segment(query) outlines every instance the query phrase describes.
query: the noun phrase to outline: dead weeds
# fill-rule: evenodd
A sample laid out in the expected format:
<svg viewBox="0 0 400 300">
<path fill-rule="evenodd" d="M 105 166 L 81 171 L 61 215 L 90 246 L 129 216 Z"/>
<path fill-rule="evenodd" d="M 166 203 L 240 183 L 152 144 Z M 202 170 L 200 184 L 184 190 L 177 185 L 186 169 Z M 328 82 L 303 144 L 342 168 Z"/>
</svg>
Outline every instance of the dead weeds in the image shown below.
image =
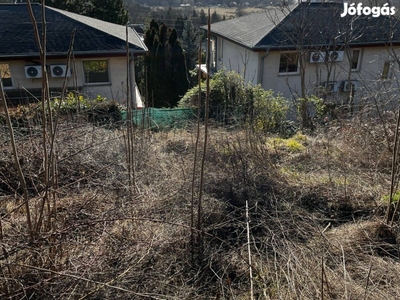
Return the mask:
<svg viewBox="0 0 400 300">
<path fill-rule="evenodd" d="M 134 152 L 135 170 L 135 189 L 129 188 L 125 155 L 125 133 L 120 129 L 111 130 L 83 123 L 62 123 L 57 136 L 58 181 L 56 211 L 45 218 L 52 229 L 39 232 L 33 244 L 28 241 L 24 209 L 20 199 L 21 192 L 6 138 L 2 137 L 0 168 L 1 234 L 1 265 L 0 294 L 2 298 L 19 299 L 248 299 L 250 286 L 246 226 L 246 200 L 249 206 L 250 237 L 255 299 L 400 299 L 398 279 L 399 274 L 398 227 L 388 227 L 383 223 L 385 204 L 380 200 L 388 191 L 390 158 L 376 128 L 368 134 L 355 123 L 346 123 L 323 128 L 319 134 L 303 136 L 297 143 L 284 141 L 278 146 L 273 137 L 257 136 L 245 131 L 226 131 L 220 128 L 211 129 L 205 166 L 204 190 L 200 232 L 190 229 L 193 163 L 195 144 L 195 130 L 182 130 L 155 133 L 137 131 Z M 41 144 L 40 135 L 22 134 L 17 137 L 23 170 L 29 184 L 30 204 L 34 221 L 38 218 L 38 207 L 43 196 Z M 197 202 L 199 179 L 195 176 L 194 220 L 198 221 Z"/>
</svg>

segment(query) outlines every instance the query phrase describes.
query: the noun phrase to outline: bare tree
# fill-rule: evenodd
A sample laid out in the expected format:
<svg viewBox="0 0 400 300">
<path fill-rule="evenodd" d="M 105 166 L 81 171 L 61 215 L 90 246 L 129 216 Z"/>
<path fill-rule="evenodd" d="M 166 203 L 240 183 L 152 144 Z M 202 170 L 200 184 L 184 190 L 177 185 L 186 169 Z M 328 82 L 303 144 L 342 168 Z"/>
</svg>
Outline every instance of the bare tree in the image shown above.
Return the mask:
<svg viewBox="0 0 400 300">
<path fill-rule="evenodd" d="M 277 21 L 271 10 L 267 11 L 267 17 L 275 23 L 275 30 L 281 50 L 284 56 L 285 51 L 290 51 L 296 53 L 292 63 L 297 65 L 297 69 L 300 83 L 298 87 L 293 86 L 288 76 L 286 82 L 291 92 L 293 100 L 298 103 L 300 116 L 303 128 L 310 125 L 309 100 L 309 96 L 316 93 L 326 99 L 328 91 L 328 82 L 336 81 L 338 77 L 346 76 L 350 81 L 351 75 L 351 69 L 352 53 L 350 47 L 351 42 L 356 38 L 351 18 L 340 18 L 342 7 L 336 3 L 306 3 L 302 2 L 294 7 L 283 3 L 274 9 L 279 11 L 285 16 L 291 15 Z M 347 69 L 336 62 L 343 60 L 345 53 L 349 63 Z M 310 75 L 314 71 L 314 77 Z M 351 99 L 344 102 L 349 103 Z M 361 34 L 361 31 L 357 32 L 357 34 Z M 349 91 L 348 96 L 352 94 Z"/>
</svg>

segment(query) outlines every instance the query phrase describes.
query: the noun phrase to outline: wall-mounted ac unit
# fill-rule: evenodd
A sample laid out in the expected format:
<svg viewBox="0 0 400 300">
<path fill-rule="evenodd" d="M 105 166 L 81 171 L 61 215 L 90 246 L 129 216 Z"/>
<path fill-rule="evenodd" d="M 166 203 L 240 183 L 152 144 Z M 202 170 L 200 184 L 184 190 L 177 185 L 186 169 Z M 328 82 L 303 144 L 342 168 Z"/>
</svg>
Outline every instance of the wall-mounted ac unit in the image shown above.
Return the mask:
<svg viewBox="0 0 400 300">
<path fill-rule="evenodd" d="M 325 89 L 325 92 L 328 93 L 337 93 L 339 88 L 339 83 L 336 81 L 330 81 L 328 82 L 324 82 L 323 85 Z"/>
<path fill-rule="evenodd" d="M 322 52 L 316 51 L 310 53 L 310 62 L 313 63 L 333 62 L 343 61 L 344 53 L 344 51 L 338 51 Z"/>
<path fill-rule="evenodd" d="M 54 77 L 58 78 L 63 77 L 70 77 L 71 75 L 70 69 L 69 68 L 67 73 L 67 66 L 65 65 L 50 65 L 50 68 L 51 76 Z"/>
<path fill-rule="evenodd" d="M 332 62 L 333 61 L 337 62 L 338 61 L 343 61 L 344 53 L 344 51 L 330 51 L 329 54 L 328 61 Z"/>
<path fill-rule="evenodd" d="M 346 81 L 343 81 L 343 92 L 347 92 L 351 90 L 349 89 L 353 89 L 355 91 L 359 90 L 361 87 L 361 85 L 359 81 L 355 80 L 351 80 L 350 83 L 348 80 L 344 80 Z"/>
<path fill-rule="evenodd" d="M 42 76 L 42 67 L 39 65 L 36 65 L 32 66 L 25 66 L 25 74 L 26 78 L 41 78 Z"/>
<path fill-rule="evenodd" d="M 325 62 L 325 58 L 326 54 L 325 52 L 320 52 L 316 51 L 318 52 L 311 52 L 310 55 L 310 63 L 320 63 Z"/>
</svg>

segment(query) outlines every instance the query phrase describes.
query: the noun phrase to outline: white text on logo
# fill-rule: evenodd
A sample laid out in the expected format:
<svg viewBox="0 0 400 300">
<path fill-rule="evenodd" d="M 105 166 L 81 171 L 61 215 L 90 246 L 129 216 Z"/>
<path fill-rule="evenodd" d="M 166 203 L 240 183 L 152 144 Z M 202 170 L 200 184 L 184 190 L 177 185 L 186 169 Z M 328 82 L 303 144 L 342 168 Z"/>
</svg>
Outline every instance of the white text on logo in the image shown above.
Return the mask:
<svg viewBox="0 0 400 300">
<path fill-rule="evenodd" d="M 349 16 L 356 15 L 360 16 L 363 15 L 369 16 L 367 15 L 372 15 L 372 17 L 386 16 L 393 15 L 397 12 L 396 11 L 395 7 L 389 7 L 388 3 L 385 4 L 381 7 L 375 6 L 373 7 L 363 6 L 362 3 L 358 3 L 356 8 L 355 3 L 353 3 L 349 5 L 348 3 L 344 3 L 343 13 L 341 15 L 342 18 L 348 14 Z"/>
</svg>

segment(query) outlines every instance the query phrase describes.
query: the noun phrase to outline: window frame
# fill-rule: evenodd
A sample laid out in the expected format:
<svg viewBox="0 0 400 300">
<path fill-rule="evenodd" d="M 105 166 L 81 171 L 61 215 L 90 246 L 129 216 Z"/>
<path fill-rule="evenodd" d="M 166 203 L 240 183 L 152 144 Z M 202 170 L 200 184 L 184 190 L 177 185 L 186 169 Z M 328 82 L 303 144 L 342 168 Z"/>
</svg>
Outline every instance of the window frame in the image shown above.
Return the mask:
<svg viewBox="0 0 400 300">
<path fill-rule="evenodd" d="M 279 65 L 279 71 L 278 69 L 279 75 L 297 75 L 300 73 L 299 66 L 299 60 L 300 58 L 298 53 L 294 51 L 291 51 L 287 52 L 280 52 Z M 296 65 L 296 71 L 289 71 L 281 72 L 281 60 L 284 55 L 296 55 L 296 60 L 297 60 L 296 64 L 292 64 L 292 66 Z M 287 64 L 286 69 L 286 70 L 290 70 L 289 69 L 290 64 Z"/>
<path fill-rule="evenodd" d="M 362 53 L 362 49 L 360 48 L 354 48 L 356 49 L 351 49 L 351 62 L 350 60 L 351 67 L 351 71 L 354 72 L 359 72 L 361 69 Z M 356 68 L 353 68 L 353 65 L 354 51 L 359 51 L 358 57 L 357 60 L 357 64 Z"/>
<path fill-rule="evenodd" d="M 380 79 L 385 81 L 392 80 L 394 76 L 393 75 L 395 65 L 395 61 L 393 60 L 386 60 L 383 65 L 381 74 Z"/>
<path fill-rule="evenodd" d="M 110 66 L 110 60 L 106 58 L 104 59 L 82 59 L 82 65 L 83 79 L 84 85 L 111 85 Z M 108 81 L 99 81 L 93 82 L 87 81 L 87 77 L 86 75 L 87 73 L 85 69 L 85 62 L 92 62 L 94 61 L 105 61 L 107 64 L 107 75 Z"/>
<path fill-rule="evenodd" d="M 7 65 L 7 68 L 9 77 L 3 78 L 2 82 L 3 84 L 3 88 L 6 89 L 12 89 L 14 87 L 12 78 L 11 74 L 10 65 L 9 63 L 1 63 L 0 61 L 0 65 Z M 12 85 L 5 85 L 4 83 L 4 79 L 9 79 L 11 84 Z M 1 67 L 0 70 L 1 72 Z M 2 75 L 1 73 L 0 76 Z"/>
</svg>

